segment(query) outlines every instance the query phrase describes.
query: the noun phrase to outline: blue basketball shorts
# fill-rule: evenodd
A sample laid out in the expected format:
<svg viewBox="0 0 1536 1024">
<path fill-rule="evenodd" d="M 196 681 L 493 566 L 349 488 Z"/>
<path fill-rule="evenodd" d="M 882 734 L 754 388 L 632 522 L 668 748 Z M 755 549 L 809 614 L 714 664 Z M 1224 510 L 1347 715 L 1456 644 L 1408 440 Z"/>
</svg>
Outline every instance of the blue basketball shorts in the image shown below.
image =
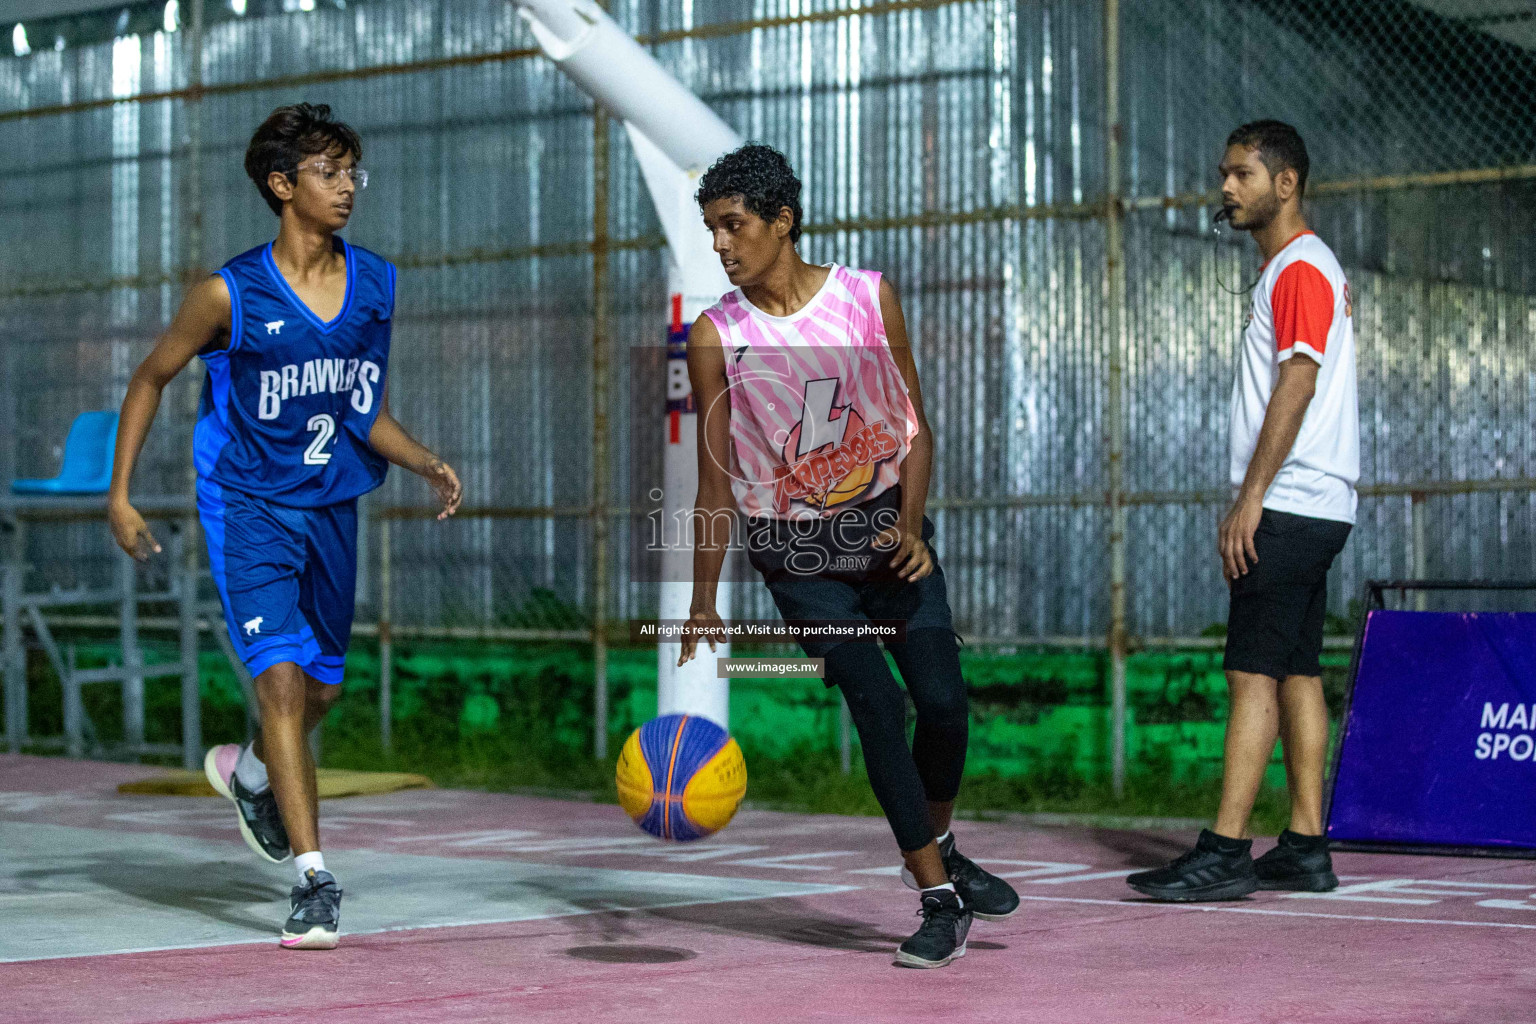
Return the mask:
<svg viewBox="0 0 1536 1024">
<path fill-rule="evenodd" d="M 357 513 L 355 500 L 311 508 L 286 507 L 199 479 L 197 490 L 199 515 L 208 545 L 211 571 L 220 596 L 227 627 L 234 649 L 254 678 L 278 663 L 290 662 L 321 683 L 340 684 L 355 610 Z"/>
</svg>

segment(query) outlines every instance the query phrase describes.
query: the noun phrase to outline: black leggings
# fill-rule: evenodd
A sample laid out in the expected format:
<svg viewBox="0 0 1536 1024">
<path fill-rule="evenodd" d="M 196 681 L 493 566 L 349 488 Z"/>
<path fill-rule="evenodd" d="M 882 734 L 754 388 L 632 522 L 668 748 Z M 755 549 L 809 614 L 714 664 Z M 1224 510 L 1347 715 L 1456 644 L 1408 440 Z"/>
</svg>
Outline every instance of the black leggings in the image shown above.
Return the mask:
<svg viewBox="0 0 1536 1024">
<path fill-rule="evenodd" d="M 927 803 L 952 801 L 958 792 L 964 767 L 968 737 L 968 697 L 960 669 L 957 637 L 951 629 L 927 628 L 909 631 L 905 642 L 887 644 L 916 707 L 916 729 L 910 750 L 905 739 L 905 698 L 876 642 L 852 641 L 840 644 L 825 655 L 826 681 L 841 687 L 860 739 L 869 781 L 903 852 L 921 849 L 935 838 Z"/>
</svg>

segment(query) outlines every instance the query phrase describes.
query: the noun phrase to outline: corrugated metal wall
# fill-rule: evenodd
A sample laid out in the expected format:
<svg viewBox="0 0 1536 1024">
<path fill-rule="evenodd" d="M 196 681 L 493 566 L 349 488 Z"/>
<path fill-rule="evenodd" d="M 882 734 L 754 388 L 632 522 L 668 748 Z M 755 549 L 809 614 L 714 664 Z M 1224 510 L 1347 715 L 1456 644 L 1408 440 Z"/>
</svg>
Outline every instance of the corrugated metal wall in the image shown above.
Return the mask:
<svg viewBox="0 0 1536 1024">
<path fill-rule="evenodd" d="M 187 84 L 184 32 L 0 61 L 0 242 L 1 474 L 49 475 L 73 414 L 118 403 L 130 372 L 173 311 L 190 261 L 207 267 L 268 237 L 275 224 L 240 169 L 248 134 L 271 107 L 300 98 L 330 103 L 363 133 L 372 180 L 348 236 L 402 264 L 390 397 L 399 419 L 458 466 L 473 506 L 573 509 L 591 500 L 593 125 L 589 102 L 546 60 L 503 0 L 361 0 L 347 8 L 212 24 L 204 39 L 200 182 L 187 180 L 190 101 L 185 95 L 18 117 L 9 112 L 179 90 Z M 1192 636 L 1225 614 L 1215 554 L 1234 351 L 1257 258 L 1247 239 L 1216 239 L 1201 203 L 1227 130 L 1256 116 L 1296 122 L 1314 155 L 1312 223 L 1338 251 L 1352 277 L 1360 355 L 1366 483 L 1396 485 L 1533 478 L 1536 188 L 1529 179 L 1450 186 L 1361 179 L 1536 163 L 1533 56 L 1399 3 L 1291 5 L 1235 0 L 1141 0 L 1123 7 L 1124 178 L 1128 197 L 1126 350 L 1129 627 L 1136 635 Z M 613 15 L 743 134 L 783 148 L 806 180 L 807 257 L 882 268 L 902 289 L 938 443 L 932 502 L 958 620 L 974 636 L 1102 638 L 1108 623 L 1103 28 L 1100 3 L 955 0 L 860 4 L 845 0 L 621 0 Z M 395 620 L 415 624 L 548 624 L 528 600 L 541 587 L 576 608 L 591 607 L 591 521 L 568 514 L 394 524 Z M 657 225 L 622 128 L 610 125 L 608 204 L 612 491 L 621 502 L 659 472 L 660 392 L 642 368 L 664 336 L 664 258 Z M 1528 490 L 1429 496 L 1421 505 L 1426 571 L 1445 576 L 1536 577 L 1536 503 Z M 1340 613 L 1365 578 L 1412 572 L 1411 495 L 1365 497 L 1359 525 L 1331 585 Z M 138 478 L 140 494 L 185 492 L 194 378 L 170 390 Z M 88 525 L 34 530 L 31 558 L 50 579 L 106 575 L 106 547 Z M 613 537 L 612 614 L 644 614 L 655 591 L 626 577 L 628 537 L 621 518 Z M 372 508 L 425 503 L 422 484 L 397 472 Z M 740 587 L 741 612 L 768 613 L 765 591 Z M 193 251 L 192 202 L 201 204 L 201 239 Z"/>
</svg>

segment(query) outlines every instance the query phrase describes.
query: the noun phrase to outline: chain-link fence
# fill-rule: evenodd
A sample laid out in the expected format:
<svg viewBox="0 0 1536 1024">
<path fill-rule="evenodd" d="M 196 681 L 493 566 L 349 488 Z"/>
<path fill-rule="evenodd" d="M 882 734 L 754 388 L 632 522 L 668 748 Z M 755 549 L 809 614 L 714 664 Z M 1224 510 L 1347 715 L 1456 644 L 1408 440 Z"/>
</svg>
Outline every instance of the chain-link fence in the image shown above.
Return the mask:
<svg viewBox="0 0 1536 1024">
<path fill-rule="evenodd" d="M 1114 552 L 1124 552 L 1124 629 L 1146 642 L 1195 637 L 1225 614 L 1213 536 L 1226 499 L 1226 416 L 1242 314 L 1259 259 L 1248 240 L 1211 234 L 1214 169 L 1229 129 L 1262 115 L 1297 124 L 1313 155 L 1308 216 L 1351 275 L 1359 350 L 1364 471 L 1359 524 L 1329 587 L 1332 610 L 1342 614 L 1366 578 L 1413 575 L 1501 578 L 1535 576 L 1536 238 L 1536 37 L 1486 3 L 988 0 L 615 0 L 610 13 L 743 135 L 783 148 L 806 181 L 807 258 L 882 268 L 902 290 L 937 442 L 931 505 L 962 633 L 997 642 L 1103 644 L 1114 620 Z M 398 417 L 460 468 L 471 508 L 447 525 L 399 511 L 426 505 L 421 483 L 397 472 L 367 506 L 389 525 L 391 618 L 403 628 L 580 629 L 601 589 L 616 619 L 654 611 L 655 590 L 627 576 L 629 482 L 659 476 L 662 394 L 636 367 L 665 336 L 665 275 L 659 228 L 626 139 L 543 57 L 505 0 L 359 0 L 339 9 L 257 17 L 188 17 L 184 29 L 0 61 L 0 241 L 1 475 L 47 475 L 76 412 L 113 406 L 190 279 L 271 235 L 274 224 L 240 169 L 248 133 L 273 106 L 302 99 L 327 102 L 361 131 L 372 179 L 348 235 L 401 265 L 390 395 Z M 169 390 L 136 483 L 141 493 L 186 494 L 197 380 L 192 374 Z M 64 582 L 108 572 L 94 525 L 31 531 L 35 571 Z M 606 338 L 608 466 L 593 466 L 593 342 Z M 611 480 L 609 571 L 594 579 L 592 495 L 598 473 Z M 379 608 L 379 522 L 370 531 L 364 619 Z M 770 615 L 765 590 L 740 586 L 738 615 Z M 1109 79 L 1117 78 L 1118 131 L 1109 131 Z M 595 303 L 594 252 L 606 266 Z M 1111 506 L 1126 510 L 1122 546 Z"/>
</svg>

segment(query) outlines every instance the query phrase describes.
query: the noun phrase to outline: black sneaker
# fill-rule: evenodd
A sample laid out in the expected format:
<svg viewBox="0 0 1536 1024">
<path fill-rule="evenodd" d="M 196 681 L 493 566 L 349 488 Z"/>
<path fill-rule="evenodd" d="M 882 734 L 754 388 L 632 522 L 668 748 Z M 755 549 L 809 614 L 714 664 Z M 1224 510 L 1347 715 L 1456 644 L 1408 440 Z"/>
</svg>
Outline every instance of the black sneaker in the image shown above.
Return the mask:
<svg viewBox="0 0 1536 1024">
<path fill-rule="evenodd" d="M 339 927 L 339 908 L 343 893 L 330 872 L 310 869 L 305 884 L 294 887 L 291 893 L 291 913 L 285 924 L 280 942 L 283 948 L 302 949 L 333 949 L 338 945 Z"/>
<path fill-rule="evenodd" d="M 946 840 L 940 842 L 939 848 L 947 874 L 967 908 L 980 920 L 1000 920 L 1009 917 L 1019 908 L 1020 897 L 1009 883 L 985 870 L 957 851 L 955 838 L 952 831 Z M 911 889 L 922 891 L 914 876 L 903 866 L 901 874 L 904 883 Z"/>
<path fill-rule="evenodd" d="M 1299 835 L 1287 829 L 1281 832 L 1277 846 L 1255 860 L 1253 865 L 1260 889 L 1311 892 L 1328 892 L 1338 887 L 1338 880 L 1333 871 L 1326 838 Z"/>
<path fill-rule="evenodd" d="M 1222 838 L 1207 829 L 1202 831 L 1195 847 L 1163 868 L 1140 872 L 1128 876 L 1127 884 L 1137 891 L 1155 899 L 1179 902 L 1207 901 L 1236 899 L 1254 892 L 1259 886 L 1250 852 L 1251 841 L 1243 841 L 1239 852 L 1221 853 Z"/>
<path fill-rule="evenodd" d="M 972 920 L 972 910 L 963 906 L 958 894 L 942 889 L 924 891 L 920 913 L 923 923 L 915 934 L 900 946 L 894 960 L 895 965 L 916 968 L 935 968 L 942 967 L 963 956 L 966 950 L 966 939 Z"/>
<path fill-rule="evenodd" d="M 240 833 L 252 850 L 269 862 L 281 863 L 290 857 L 290 842 L 283 824 L 275 797 L 270 787 L 259 793 L 252 792 L 240 782 L 234 770 L 241 748 L 236 744 L 226 744 L 209 749 L 205 757 L 204 768 L 207 779 L 217 792 L 235 804 Z"/>
</svg>

